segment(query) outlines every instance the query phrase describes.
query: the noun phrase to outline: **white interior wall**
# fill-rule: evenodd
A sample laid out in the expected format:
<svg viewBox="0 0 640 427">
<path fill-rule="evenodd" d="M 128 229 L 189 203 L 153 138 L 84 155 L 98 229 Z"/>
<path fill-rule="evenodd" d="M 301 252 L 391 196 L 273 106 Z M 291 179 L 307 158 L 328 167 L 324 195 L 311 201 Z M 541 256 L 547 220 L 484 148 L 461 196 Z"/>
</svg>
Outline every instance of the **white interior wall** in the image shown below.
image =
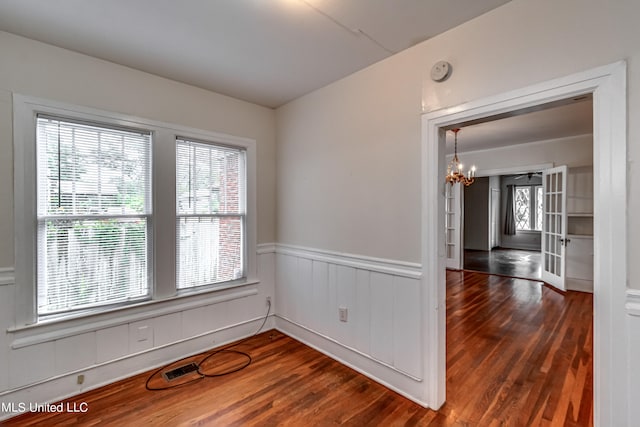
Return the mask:
<svg viewBox="0 0 640 427">
<path fill-rule="evenodd" d="M 15 300 L 18 284 L 14 284 L 13 174 L 12 94 L 17 93 L 211 131 L 254 139 L 257 143 L 257 201 L 258 243 L 272 243 L 275 237 L 275 114 L 272 110 L 114 64 L 9 34 L 0 31 L 0 399 L 3 403 L 32 402 L 50 402 L 118 379 L 253 333 L 266 313 L 265 296 L 275 294 L 275 257 L 272 246 L 260 247 L 258 257 L 259 284 L 149 306 L 142 309 L 129 309 L 105 316 L 106 325 L 82 326 L 78 330 L 70 329 L 63 323 L 6 333 L 15 325 Z M 86 375 L 84 385 L 75 384 L 78 373 Z M 3 405 L 0 419 L 10 416 Z M 147 333 L 140 337 L 139 327 Z M 273 326 L 270 320 L 266 328 Z"/>
<path fill-rule="evenodd" d="M 456 28 L 279 108 L 277 112 L 278 154 L 278 243 L 412 263 L 420 262 L 421 198 L 420 193 L 421 114 L 503 93 L 625 59 L 628 65 L 628 113 L 631 118 L 640 114 L 640 46 L 636 41 L 639 36 L 635 20 L 640 14 L 640 3 L 633 0 L 620 0 L 613 3 L 603 0 L 570 0 L 559 2 L 548 0 L 515 0 Z M 630 217 L 640 209 L 640 193 L 637 189 L 638 166 L 634 160 L 639 152 L 640 124 L 630 119 L 628 126 L 627 167 L 628 177 L 627 200 Z M 438 84 L 429 79 L 429 70 L 438 59 L 452 63 L 453 75 L 446 81 Z M 632 259 L 640 253 L 640 224 L 628 221 L 628 258 Z M 567 150 L 564 163 L 573 166 L 592 164 L 591 154 Z M 509 166 L 537 164 L 544 162 L 521 152 L 509 158 Z M 629 287 L 640 288 L 640 264 L 628 262 Z M 630 396 L 640 397 L 640 387 L 634 384 L 621 385 L 631 391 Z M 464 156 L 466 163 L 480 165 L 483 154 L 477 153 L 478 161 Z M 308 319 L 298 321 L 315 332 Z M 363 321 L 373 327 L 374 321 L 365 315 Z M 422 361 L 425 355 L 418 352 L 413 357 Z M 629 408 L 624 402 L 616 402 L 619 408 Z M 390 284 L 389 295 L 393 295 L 396 285 Z M 420 401 L 424 393 L 413 397 Z M 328 337 L 339 342 L 340 336 Z"/>
</svg>

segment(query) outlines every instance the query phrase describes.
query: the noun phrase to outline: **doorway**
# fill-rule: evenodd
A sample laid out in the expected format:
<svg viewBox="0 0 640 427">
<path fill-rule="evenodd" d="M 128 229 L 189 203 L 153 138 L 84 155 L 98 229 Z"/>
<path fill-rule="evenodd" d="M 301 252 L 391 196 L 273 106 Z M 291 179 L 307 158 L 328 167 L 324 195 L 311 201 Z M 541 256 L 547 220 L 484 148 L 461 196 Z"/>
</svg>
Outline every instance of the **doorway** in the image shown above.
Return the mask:
<svg viewBox="0 0 640 427">
<path fill-rule="evenodd" d="M 456 124 L 468 124 L 474 121 L 507 114 L 521 113 L 572 97 L 593 93 L 594 101 L 594 204 L 598 215 L 594 222 L 594 241 L 598 250 L 594 255 L 595 274 L 594 285 L 596 302 L 594 313 L 594 420 L 597 425 L 619 425 L 626 412 L 624 388 L 615 385 L 627 383 L 626 336 L 616 331 L 625 330 L 624 301 L 627 280 L 626 255 L 626 168 L 614 168 L 613 165 L 627 165 L 626 144 L 626 63 L 620 62 L 478 101 L 423 115 L 422 196 L 423 298 L 424 316 L 425 392 L 428 404 L 433 408 L 439 408 L 445 402 L 446 370 L 446 332 L 444 303 L 446 292 L 444 280 L 445 259 L 443 250 L 446 246 L 444 196 L 442 178 L 445 172 L 444 151 L 444 129 Z"/>
</svg>

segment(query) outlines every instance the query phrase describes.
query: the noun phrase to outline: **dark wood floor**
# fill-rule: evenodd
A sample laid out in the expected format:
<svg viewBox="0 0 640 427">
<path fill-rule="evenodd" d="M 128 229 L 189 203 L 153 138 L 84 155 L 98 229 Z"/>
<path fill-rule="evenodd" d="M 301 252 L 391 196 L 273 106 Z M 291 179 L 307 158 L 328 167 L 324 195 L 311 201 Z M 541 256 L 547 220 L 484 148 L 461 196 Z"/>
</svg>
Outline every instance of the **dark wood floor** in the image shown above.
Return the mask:
<svg viewBox="0 0 640 427">
<path fill-rule="evenodd" d="M 591 426 L 592 419 L 592 295 L 584 293 L 569 292 L 562 294 L 543 286 L 538 282 L 465 272 L 447 272 L 447 321 L 447 402 L 438 412 L 425 409 L 314 350 L 276 331 L 264 332 L 237 347 L 253 355 L 253 363 L 245 369 L 229 376 L 205 379 L 171 390 L 150 392 L 145 390 L 146 373 L 72 398 L 71 403 L 87 402 L 89 410 L 84 414 L 25 414 L 7 421 L 6 425 L 127 425 L 306 426 L 350 425 L 355 426 L 429 425 L 446 426 L 534 426 L 545 425 Z M 224 355 L 225 362 L 230 366 L 243 362 L 233 355 Z M 162 385 L 164 380 L 155 378 L 153 384 Z M 206 370 L 213 373 L 215 361 Z"/>
<path fill-rule="evenodd" d="M 474 250 L 464 249 L 463 269 L 499 275 L 537 280 L 541 280 L 541 255 L 540 251 L 521 250 L 515 249 L 495 248 L 490 251 Z"/>
</svg>

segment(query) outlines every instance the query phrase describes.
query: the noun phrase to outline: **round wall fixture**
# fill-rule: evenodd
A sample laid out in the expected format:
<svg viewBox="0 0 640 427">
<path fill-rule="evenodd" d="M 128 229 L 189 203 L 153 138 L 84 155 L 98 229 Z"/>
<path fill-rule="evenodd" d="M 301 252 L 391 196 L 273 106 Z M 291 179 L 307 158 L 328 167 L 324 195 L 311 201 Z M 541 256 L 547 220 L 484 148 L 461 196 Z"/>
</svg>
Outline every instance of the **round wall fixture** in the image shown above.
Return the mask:
<svg viewBox="0 0 640 427">
<path fill-rule="evenodd" d="M 433 81 L 440 82 L 444 81 L 450 76 L 451 72 L 451 66 L 448 62 L 444 61 L 439 61 L 432 66 L 431 73 L 431 77 Z"/>
</svg>

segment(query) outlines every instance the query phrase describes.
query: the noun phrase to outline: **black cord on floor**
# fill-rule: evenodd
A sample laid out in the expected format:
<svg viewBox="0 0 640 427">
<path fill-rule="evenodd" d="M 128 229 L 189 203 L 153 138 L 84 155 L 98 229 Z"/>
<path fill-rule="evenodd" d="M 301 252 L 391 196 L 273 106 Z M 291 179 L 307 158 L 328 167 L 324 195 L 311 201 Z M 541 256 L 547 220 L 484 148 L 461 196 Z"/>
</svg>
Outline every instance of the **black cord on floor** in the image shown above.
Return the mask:
<svg viewBox="0 0 640 427">
<path fill-rule="evenodd" d="M 184 360 L 191 359 L 195 356 L 189 356 L 172 362 L 161 367 L 152 373 L 147 379 L 145 384 L 145 388 L 150 391 L 154 391 L 165 390 L 179 387 L 207 378 L 218 377 L 237 372 L 245 368 L 251 364 L 252 360 L 251 356 L 245 352 L 237 350 L 230 350 L 235 347 L 258 335 L 266 323 L 271 310 L 271 300 L 267 301 L 268 307 L 267 312 L 260 326 L 254 334 L 226 347 L 215 350 L 204 357 L 199 363 L 195 363 L 197 367 L 196 371 L 199 376 L 188 381 L 175 384 L 171 384 L 161 387 L 153 387 L 149 385 L 150 381 L 159 374 L 170 366 L 177 364 Z M 216 373 L 206 373 L 201 370 L 203 363 L 221 353 L 234 353 L 247 358 L 247 360 L 244 364 L 227 371 Z"/>
</svg>

